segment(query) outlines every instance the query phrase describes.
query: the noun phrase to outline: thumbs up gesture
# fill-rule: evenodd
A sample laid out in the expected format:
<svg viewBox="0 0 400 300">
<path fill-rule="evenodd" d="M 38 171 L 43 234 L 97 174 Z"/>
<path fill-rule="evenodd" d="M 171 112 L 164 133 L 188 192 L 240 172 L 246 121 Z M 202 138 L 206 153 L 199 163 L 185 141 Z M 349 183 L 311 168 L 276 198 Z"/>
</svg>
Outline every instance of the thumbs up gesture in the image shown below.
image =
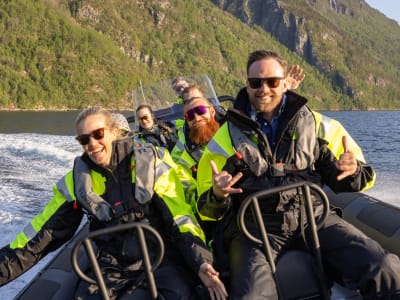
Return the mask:
<svg viewBox="0 0 400 300">
<path fill-rule="evenodd" d="M 336 168 L 342 172 L 337 176 L 337 180 L 339 181 L 345 178 L 354 174 L 357 170 L 358 164 L 357 165 L 357 160 L 354 154 L 349 150 L 348 146 L 347 137 L 343 135 L 342 139 L 342 143 L 344 151 L 336 162 Z"/>
</svg>

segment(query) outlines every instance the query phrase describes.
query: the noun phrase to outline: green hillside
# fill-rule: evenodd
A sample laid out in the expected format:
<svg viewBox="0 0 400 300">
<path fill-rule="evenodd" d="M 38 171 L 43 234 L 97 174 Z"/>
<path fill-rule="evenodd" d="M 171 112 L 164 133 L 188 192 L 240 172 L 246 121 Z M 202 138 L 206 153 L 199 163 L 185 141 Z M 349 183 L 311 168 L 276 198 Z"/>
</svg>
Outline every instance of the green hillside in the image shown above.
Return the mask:
<svg viewBox="0 0 400 300">
<path fill-rule="evenodd" d="M 24 109 L 77 109 L 93 104 L 100 104 L 110 108 L 132 109 L 131 93 L 141 82 L 145 84 L 180 75 L 206 73 L 212 80 L 218 95 L 235 95 L 244 84 L 246 59 L 249 53 L 256 49 L 271 49 L 277 51 L 287 58 L 290 64 L 301 64 L 308 76 L 298 91 L 310 99 L 311 106 L 316 109 L 400 108 L 399 97 L 399 72 L 380 54 L 378 62 L 365 63 L 375 46 L 354 45 L 354 53 L 344 54 L 341 49 L 328 51 L 321 46 L 320 62 L 331 62 L 336 65 L 343 64 L 343 57 L 347 57 L 346 67 L 336 68 L 343 79 L 343 88 L 339 88 L 334 76 L 319 65 L 308 64 L 306 60 L 291 51 L 258 25 L 249 25 L 219 8 L 209 0 L 131 1 L 68 0 L 16 1 L 9 0 L 0 2 L 0 30 L 1 34 L 0 53 L 0 108 L 14 107 Z M 352 82 L 364 82 L 368 71 L 372 74 L 384 76 L 390 70 L 389 78 L 385 77 L 385 83 L 391 81 L 390 88 L 380 89 L 380 99 L 389 99 L 389 101 L 375 101 L 378 91 L 368 85 L 359 85 L 360 89 L 351 94 L 345 86 L 352 87 Z M 364 40 L 353 31 L 348 37 L 353 43 Z M 386 55 L 398 55 L 394 51 L 399 48 L 385 47 Z M 338 25 L 345 27 L 346 20 L 337 20 Z M 361 48 L 366 54 L 355 59 Z M 319 22 L 312 30 L 323 30 Z M 329 20 L 330 16 L 320 14 L 319 18 Z M 360 67 L 368 64 L 368 69 Z M 354 69 L 364 70 L 357 73 Z M 333 23 L 326 21 L 327 26 Z"/>
</svg>

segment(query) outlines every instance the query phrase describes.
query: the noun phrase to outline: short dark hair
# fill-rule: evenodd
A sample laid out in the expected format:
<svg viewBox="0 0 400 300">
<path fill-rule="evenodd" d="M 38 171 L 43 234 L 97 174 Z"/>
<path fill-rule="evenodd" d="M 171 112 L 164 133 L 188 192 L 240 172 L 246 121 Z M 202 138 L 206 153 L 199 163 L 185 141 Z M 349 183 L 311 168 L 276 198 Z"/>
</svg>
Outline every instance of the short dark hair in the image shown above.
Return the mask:
<svg viewBox="0 0 400 300">
<path fill-rule="evenodd" d="M 177 82 L 182 81 L 188 82 L 187 81 L 184 77 L 178 77 L 174 79 L 173 79 L 171 83 L 171 86 L 174 86 Z"/>
<path fill-rule="evenodd" d="M 184 99 L 184 95 L 192 91 L 193 90 L 198 90 L 204 97 L 204 92 L 202 88 L 197 84 L 190 84 L 190 85 L 184 88 L 181 94 Z M 191 102 L 192 99 L 185 99 L 187 100 L 183 99 L 183 104 L 185 104 L 189 102 Z"/>
<path fill-rule="evenodd" d="M 249 70 L 251 66 L 254 62 L 262 60 L 271 58 L 276 60 L 282 67 L 284 71 L 284 76 L 286 76 L 287 68 L 287 61 L 281 58 L 278 53 L 272 51 L 266 50 L 257 50 L 249 54 L 247 65 L 247 75 L 249 74 Z"/>
<path fill-rule="evenodd" d="M 147 108 L 152 115 L 153 115 L 153 111 L 150 105 L 146 104 L 141 104 L 141 106 L 140 104 L 136 110 L 136 115 L 137 113 L 137 112 L 144 108 Z"/>
</svg>

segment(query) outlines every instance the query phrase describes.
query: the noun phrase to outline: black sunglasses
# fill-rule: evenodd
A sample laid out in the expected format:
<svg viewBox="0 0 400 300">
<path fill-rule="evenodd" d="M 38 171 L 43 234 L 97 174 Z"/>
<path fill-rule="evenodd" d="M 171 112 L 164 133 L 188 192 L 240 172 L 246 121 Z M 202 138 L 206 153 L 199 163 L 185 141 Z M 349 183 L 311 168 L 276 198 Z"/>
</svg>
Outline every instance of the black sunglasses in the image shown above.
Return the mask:
<svg viewBox="0 0 400 300">
<path fill-rule="evenodd" d="M 185 113 L 185 117 L 186 121 L 191 121 L 195 118 L 195 114 L 200 115 L 198 116 L 204 115 L 209 107 L 204 105 L 199 105 L 189 110 Z"/>
<path fill-rule="evenodd" d="M 139 118 L 139 119 L 141 122 L 146 121 L 148 121 L 152 118 L 148 115 L 145 115 Z"/>
<path fill-rule="evenodd" d="M 90 141 L 90 137 L 92 137 L 97 140 L 104 138 L 104 134 L 105 128 L 100 128 L 93 131 L 89 134 L 84 134 L 76 136 L 76 140 L 83 146 L 88 144 Z"/>
<path fill-rule="evenodd" d="M 175 87 L 174 88 L 175 92 L 179 92 L 183 91 L 186 86 L 187 85 L 180 85 Z"/>
<path fill-rule="evenodd" d="M 264 82 L 266 83 L 269 88 L 275 88 L 279 86 L 281 80 L 285 78 L 283 77 L 268 77 L 266 78 L 248 78 L 248 80 L 249 84 L 252 89 L 257 89 L 261 87 Z"/>
</svg>

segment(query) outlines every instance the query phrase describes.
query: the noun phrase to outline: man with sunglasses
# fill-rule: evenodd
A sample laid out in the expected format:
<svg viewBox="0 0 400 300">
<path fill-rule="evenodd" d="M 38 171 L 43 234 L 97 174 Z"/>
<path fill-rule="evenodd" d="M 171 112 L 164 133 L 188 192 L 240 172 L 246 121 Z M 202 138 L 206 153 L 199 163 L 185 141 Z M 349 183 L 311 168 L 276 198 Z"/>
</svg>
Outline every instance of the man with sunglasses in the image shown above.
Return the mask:
<svg viewBox="0 0 400 300">
<path fill-rule="evenodd" d="M 180 104 L 184 102 L 183 101 L 182 93 L 185 88 L 189 86 L 189 85 L 185 78 L 183 77 L 178 77 L 174 79 L 173 79 L 171 83 L 171 86 L 172 88 L 175 92 L 177 96 L 176 103 Z"/>
<path fill-rule="evenodd" d="M 193 178 L 196 178 L 197 164 L 202 154 L 204 147 L 213 136 L 218 129 L 223 120 L 223 115 L 217 112 L 209 100 L 204 97 L 204 93 L 198 85 L 193 84 L 184 89 L 182 94 L 184 104 L 183 109 L 185 121 L 183 126 L 178 131 L 178 140 L 174 148 L 172 149 L 171 154 L 174 160 L 185 167 L 192 174 Z"/>
<path fill-rule="evenodd" d="M 361 150 L 340 123 L 310 109 L 305 98 L 289 90 L 286 71 L 288 63 L 275 52 L 259 50 L 250 54 L 247 65 L 247 76 L 246 87 L 239 92 L 233 109 L 227 112 L 225 122 L 208 144 L 199 163 L 197 180 L 199 198 L 197 204 L 200 216 L 210 220 L 220 220 L 218 232 L 222 232 L 217 239 L 223 252 L 228 253 L 231 281 L 230 299 L 278 299 L 278 292 L 272 271 L 261 246 L 245 237 L 238 226 L 237 215 L 242 199 L 255 192 L 306 180 L 322 186 L 327 185 L 335 192 L 356 192 L 370 188 L 375 182 L 375 172 L 365 161 Z M 379 244 L 345 221 L 332 209 L 318 233 L 323 266 L 328 278 L 352 289 L 358 289 L 365 299 L 400 299 L 400 262 L 398 257 L 383 249 Z M 259 201 L 274 260 L 292 248 L 307 250 L 307 245 L 304 240 L 304 217 L 300 204 L 300 197 L 295 189 Z M 316 216 L 321 214 L 321 200 L 313 194 L 313 204 Z M 245 223 L 254 225 L 253 215 L 247 214 Z"/>
<path fill-rule="evenodd" d="M 184 105 L 184 116 L 185 120 L 184 125 L 178 129 L 178 140 L 171 153 L 174 160 L 187 168 L 191 172 L 193 177 L 196 178 L 197 166 L 203 152 L 205 146 L 211 139 L 220 126 L 225 120 L 225 111 L 215 109 L 210 101 L 204 98 L 204 93 L 199 85 L 191 84 L 182 90 L 182 97 Z M 297 89 L 300 84 L 304 79 L 305 75 L 302 68 L 298 65 L 293 65 L 290 69 L 287 76 L 288 84 L 289 89 Z"/>
<path fill-rule="evenodd" d="M 139 125 L 139 132 L 136 137 L 139 141 L 143 142 L 147 142 L 151 143 L 156 146 L 163 147 L 171 151 L 175 144 L 177 140 L 177 136 L 176 131 L 173 125 L 169 123 L 164 122 L 161 120 L 157 120 L 150 105 L 144 104 L 139 106 L 136 110 L 136 117 L 138 121 Z"/>
<path fill-rule="evenodd" d="M 108 209 L 108 219 L 103 219 L 89 209 L 82 198 L 78 203 L 73 171 L 69 172 L 53 186 L 54 195 L 46 206 L 9 245 L 0 249 L 0 286 L 21 275 L 50 252 L 58 248 L 70 239 L 78 228 L 85 212 L 90 221 L 88 230 L 106 229 L 121 224 L 140 222 L 150 225 L 159 232 L 165 245 L 165 253 L 161 264 L 153 273 L 160 297 L 167 300 L 184 299 L 192 299 L 194 285 L 197 281 L 202 283 L 207 287 L 212 299 L 223 300 L 227 295 L 224 287 L 212 265 L 212 255 L 205 244 L 204 234 L 198 224 L 190 206 L 185 202 L 184 188 L 177 173 L 177 169 L 168 152 L 148 144 L 144 146 L 136 145 L 131 137 L 121 138 L 121 133 L 110 112 L 100 107 L 89 107 L 79 114 L 76 121 L 77 140 L 85 151 L 81 158 L 89 168 L 94 192 L 103 198 L 104 212 Z M 143 280 L 143 263 L 138 244 L 138 239 L 131 231 L 118 234 L 105 234 L 94 239 L 96 246 L 96 255 L 111 299 L 153 299 L 148 287 Z M 83 281 L 77 291 L 76 299 L 100 299 L 101 295 L 98 287 L 94 284 L 88 288 Z M 147 249 L 150 257 L 156 257 L 159 247 L 148 238 Z"/>
</svg>

